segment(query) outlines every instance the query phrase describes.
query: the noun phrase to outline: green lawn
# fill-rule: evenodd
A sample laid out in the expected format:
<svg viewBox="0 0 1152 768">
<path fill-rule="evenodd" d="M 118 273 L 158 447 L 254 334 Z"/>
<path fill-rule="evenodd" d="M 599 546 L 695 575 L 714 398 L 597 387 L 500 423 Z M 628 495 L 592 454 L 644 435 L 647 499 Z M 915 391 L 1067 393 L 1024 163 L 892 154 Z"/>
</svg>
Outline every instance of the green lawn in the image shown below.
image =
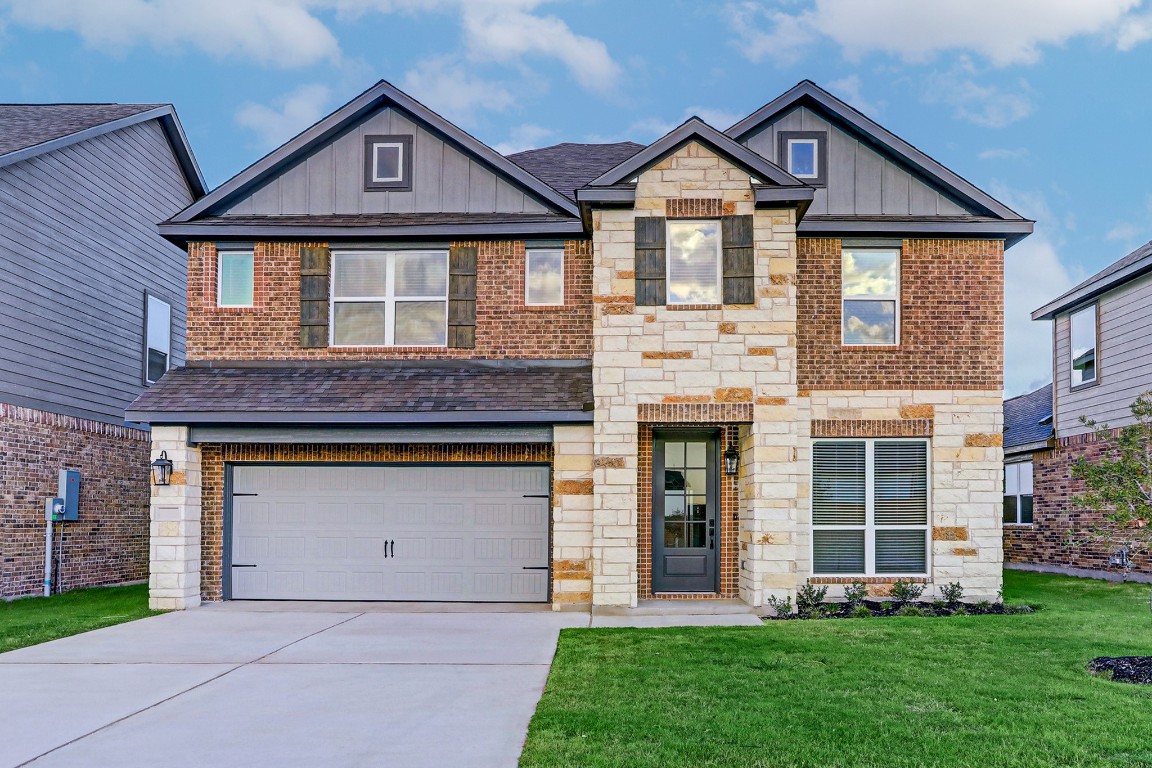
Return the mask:
<svg viewBox="0 0 1152 768">
<path fill-rule="evenodd" d="M 156 614 L 148 609 L 147 584 L 129 586 L 97 588 L 72 591 L 46 598 L 41 597 L 25 598 L 9 602 L 0 602 L 0 653 Z"/>
<path fill-rule="evenodd" d="M 520 766 L 630 766 L 874 766 L 878 767 L 1152 766 L 1152 687 L 1115 683 L 1085 673 L 1092 657 L 1152 654 L 1152 615 L 1148 607 L 1149 585 L 1121 584 L 1010 571 L 1005 576 L 1005 600 L 1043 606 L 1031 615 L 770 622 L 762 627 L 726 628 L 564 630 L 546 689 L 531 724 Z"/>
</svg>

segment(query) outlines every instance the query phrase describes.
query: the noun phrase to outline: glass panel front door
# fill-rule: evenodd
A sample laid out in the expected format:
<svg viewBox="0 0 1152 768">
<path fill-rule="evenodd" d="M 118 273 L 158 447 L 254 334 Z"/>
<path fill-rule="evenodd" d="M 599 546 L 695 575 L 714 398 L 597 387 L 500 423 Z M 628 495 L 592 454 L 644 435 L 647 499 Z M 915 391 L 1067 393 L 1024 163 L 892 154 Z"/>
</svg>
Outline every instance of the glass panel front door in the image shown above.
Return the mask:
<svg viewBox="0 0 1152 768">
<path fill-rule="evenodd" d="M 684 430 L 655 432 L 653 448 L 653 531 L 652 576 L 654 592 L 713 592 L 717 590 L 718 490 L 718 435 L 715 431 Z"/>
</svg>

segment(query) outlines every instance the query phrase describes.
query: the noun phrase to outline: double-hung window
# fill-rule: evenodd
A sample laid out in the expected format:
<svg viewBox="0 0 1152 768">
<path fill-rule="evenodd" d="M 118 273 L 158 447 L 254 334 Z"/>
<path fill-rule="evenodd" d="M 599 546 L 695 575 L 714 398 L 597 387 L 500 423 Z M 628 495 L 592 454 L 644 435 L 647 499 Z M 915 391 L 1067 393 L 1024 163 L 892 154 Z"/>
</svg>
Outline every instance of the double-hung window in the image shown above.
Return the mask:
<svg viewBox="0 0 1152 768">
<path fill-rule="evenodd" d="M 1009 524 L 1033 524 L 1033 463 L 1029 461 L 1006 464 L 1004 474 L 1004 493 L 1003 522 Z"/>
<path fill-rule="evenodd" d="M 170 368 L 172 333 L 171 304 L 149 293 L 145 293 L 145 333 L 144 380 L 146 384 L 152 384 L 158 381 Z"/>
<path fill-rule="evenodd" d="M 1074 388 L 1096 383 L 1098 375 L 1097 305 L 1094 304 L 1074 312 L 1070 317 L 1070 386 Z"/>
<path fill-rule="evenodd" d="M 706 220 L 668 220 L 667 225 L 667 305 L 721 304 L 722 267 L 721 246 L 721 222 L 716 219 Z"/>
<path fill-rule="evenodd" d="M 240 252 L 220 251 L 217 258 L 217 307 L 252 307 L 254 303 L 254 254 L 250 252 Z"/>
<path fill-rule="evenodd" d="M 358 251 L 333 253 L 331 342 L 333 346 L 445 346 L 447 338 L 448 280 L 448 253 L 444 251 Z"/>
<path fill-rule="evenodd" d="M 813 573 L 820 575 L 925 575 L 928 567 L 928 446 L 925 440 L 899 439 L 820 441 L 813 443 L 812 509 L 813 523 Z"/>
<path fill-rule="evenodd" d="M 564 269 L 562 249 L 527 249 L 526 256 L 525 304 L 531 306 L 563 305 L 564 301 Z"/>
<path fill-rule="evenodd" d="M 856 345 L 894 345 L 898 344 L 900 301 L 900 250 L 891 248 L 867 249 L 845 248 L 842 253 L 842 343 L 847 346 Z"/>
</svg>

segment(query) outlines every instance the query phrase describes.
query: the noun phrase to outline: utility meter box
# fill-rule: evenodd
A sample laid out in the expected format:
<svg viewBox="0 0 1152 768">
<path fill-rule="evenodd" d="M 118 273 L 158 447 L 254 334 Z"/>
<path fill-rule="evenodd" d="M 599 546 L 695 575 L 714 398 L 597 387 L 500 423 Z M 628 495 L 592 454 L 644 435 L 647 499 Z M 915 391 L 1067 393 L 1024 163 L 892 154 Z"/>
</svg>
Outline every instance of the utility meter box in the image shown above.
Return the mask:
<svg viewBox="0 0 1152 768">
<path fill-rule="evenodd" d="M 80 485 L 80 470 L 62 469 L 59 474 L 58 497 L 63 503 L 63 516 L 56 519 L 68 521 L 74 521 L 78 519 L 78 512 Z"/>
</svg>

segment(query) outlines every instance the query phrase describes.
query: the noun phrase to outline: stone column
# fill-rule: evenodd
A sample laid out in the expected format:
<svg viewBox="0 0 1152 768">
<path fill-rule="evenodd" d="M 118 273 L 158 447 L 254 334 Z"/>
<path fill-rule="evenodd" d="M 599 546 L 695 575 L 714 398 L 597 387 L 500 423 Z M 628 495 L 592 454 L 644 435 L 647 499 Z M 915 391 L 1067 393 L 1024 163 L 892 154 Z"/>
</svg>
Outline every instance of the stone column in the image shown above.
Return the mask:
<svg viewBox="0 0 1152 768">
<path fill-rule="evenodd" d="M 592 526 L 593 504 L 592 486 L 593 464 L 593 429 L 591 425 L 557 426 L 553 430 L 553 507 L 552 550 L 553 583 L 552 604 L 554 610 L 589 606 L 592 601 Z"/>
<path fill-rule="evenodd" d="M 188 444 L 189 429 L 185 427 L 159 426 L 152 429 L 152 460 L 158 458 L 163 450 L 174 464 L 169 486 L 152 485 L 151 496 L 149 607 L 153 609 L 178 610 L 198 606 L 200 602 L 201 536 L 201 456 L 199 448 Z"/>
</svg>

